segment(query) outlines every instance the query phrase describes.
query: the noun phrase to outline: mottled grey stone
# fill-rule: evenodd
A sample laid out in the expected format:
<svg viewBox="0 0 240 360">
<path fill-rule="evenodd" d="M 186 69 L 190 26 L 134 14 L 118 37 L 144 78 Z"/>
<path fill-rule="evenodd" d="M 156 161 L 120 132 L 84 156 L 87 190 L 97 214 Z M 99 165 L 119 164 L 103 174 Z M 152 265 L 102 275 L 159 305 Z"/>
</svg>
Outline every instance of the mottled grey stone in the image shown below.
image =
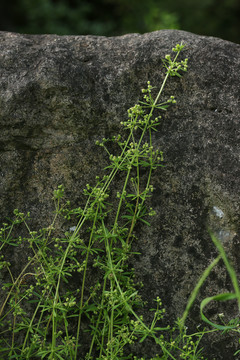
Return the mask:
<svg viewBox="0 0 240 360">
<path fill-rule="evenodd" d="M 177 103 L 164 113 L 158 133 L 154 134 L 154 143 L 163 150 L 166 166 L 155 173 L 152 182 L 155 188 L 151 204 L 158 214 L 152 220 L 152 227 L 140 227 L 138 243 L 133 247 L 143 254 L 132 261 L 139 279 L 145 284 L 142 294 L 151 307 L 153 298 L 160 296 L 167 311 L 166 318 L 171 321 L 182 314 L 190 293 L 201 273 L 217 254 L 207 231 L 208 225 L 222 241 L 239 274 L 240 231 L 240 174 L 239 165 L 240 153 L 239 90 L 240 46 L 217 38 L 200 36 L 182 31 L 164 30 L 142 35 L 134 34 L 116 37 L 36 35 L 22 35 L 0 31 L 0 219 L 10 216 L 15 207 L 24 212 L 30 210 L 35 227 L 47 223 L 53 209 L 52 192 L 58 184 L 64 184 L 68 196 L 75 206 L 82 201 L 82 189 L 87 182 L 94 182 L 95 177 L 107 163 L 107 159 L 95 145 L 95 140 L 119 133 L 121 119 L 126 118 L 126 110 L 140 99 L 141 90 L 149 79 L 153 86 L 160 87 L 164 74 L 161 59 L 170 52 L 174 45 L 183 41 L 187 45 L 184 53 L 189 59 L 189 70 L 181 79 L 173 78 L 167 83 L 164 96 L 175 95 Z M 214 270 L 211 277 L 204 286 L 191 313 L 190 327 L 199 323 L 199 301 L 205 297 L 232 290 L 226 271 L 220 266 Z M 230 335 L 206 339 L 207 357 L 222 360 L 231 359 L 237 343 Z M 228 310 L 233 316 L 237 316 L 237 308 L 232 303 Z M 146 344 L 145 356 L 152 355 Z M 15 257 L 19 260 L 21 253 L 16 251 Z"/>
</svg>

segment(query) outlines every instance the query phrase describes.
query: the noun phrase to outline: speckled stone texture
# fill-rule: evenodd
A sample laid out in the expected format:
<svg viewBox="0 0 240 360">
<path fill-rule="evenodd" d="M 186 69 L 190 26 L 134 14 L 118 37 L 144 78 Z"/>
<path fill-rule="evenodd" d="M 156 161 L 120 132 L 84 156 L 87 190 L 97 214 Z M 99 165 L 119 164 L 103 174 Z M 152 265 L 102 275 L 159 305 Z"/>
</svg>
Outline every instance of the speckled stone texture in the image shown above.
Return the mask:
<svg viewBox="0 0 240 360">
<path fill-rule="evenodd" d="M 46 224 L 53 211 L 52 192 L 59 184 L 64 184 L 69 199 L 76 207 L 82 200 L 82 189 L 88 181 L 93 183 L 95 177 L 107 163 L 106 157 L 95 145 L 95 140 L 117 134 L 120 130 L 120 122 L 126 118 L 126 110 L 141 98 L 141 90 L 149 79 L 153 86 L 159 87 L 164 77 L 164 71 L 161 59 L 168 54 L 176 43 L 185 42 L 186 47 L 182 57 L 189 57 L 189 71 L 181 78 L 171 78 L 164 91 L 164 98 L 174 94 L 178 103 L 163 114 L 159 132 L 154 134 L 154 143 L 163 150 L 166 166 L 154 173 L 152 183 L 155 189 L 150 203 L 158 215 L 151 219 L 153 226 L 137 228 L 138 240 L 133 249 L 143 253 L 132 260 L 136 271 L 137 279 L 144 282 L 142 294 L 152 308 L 152 299 L 160 296 L 166 309 L 166 321 L 172 321 L 183 312 L 188 298 L 200 274 L 217 254 L 207 230 L 209 226 L 221 240 L 236 269 L 240 274 L 240 211 L 240 173 L 239 169 L 240 149 L 239 92 L 240 46 L 217 38 L 200 36 L 182 31 L 164 30 L 142 35 L 134 34 L 111 38 L 92 36 L 23 35 L 12 33 L 0 32 L 0 219 L 10 216 L 15 207 L 24 212 L 30 210 L 35 228 Z M 199 303 L 204 297 L 233 290 L 224 267 L 220 265 L 216 268 L 202 289 L 190 315 L 189 327 L 199 324 Z M 237 347 L 237 340 L 230 335 L 206 337 L 205 344 L 207 358 L 221 360 L 232 359 Z M 148 344 L 141 344 L 141 356 L 151 357 L 155 349 Z M 217 309 L 210 307 L 211 320 L 218 321 L 216 313 L 226 311 L 222 305 Z M 226 306 L 230 315 L 237 316 L 237 308 L 234 302 Z M 20 249 L 13 255 L 18 263 L 22 256 Z"/>
</svg>

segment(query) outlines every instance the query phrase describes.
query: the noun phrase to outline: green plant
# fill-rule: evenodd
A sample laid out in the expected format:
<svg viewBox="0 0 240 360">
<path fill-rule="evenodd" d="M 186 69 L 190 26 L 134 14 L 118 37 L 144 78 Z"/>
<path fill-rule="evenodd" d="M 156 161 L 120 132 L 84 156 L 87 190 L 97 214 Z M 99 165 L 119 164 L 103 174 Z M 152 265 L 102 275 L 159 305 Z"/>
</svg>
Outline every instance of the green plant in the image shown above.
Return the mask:
<svg viewBox="0 0 240 360">
<path fill-rule="evenodd" d="M 138 291 L 139 284 L 134 284 L 134 270 L 129 268 L 129 259 L 133 254 L 132 243 L 135 239 L 135 224 L 149 225 L 149 219 L 155 211 L 147 206 L 148 199 L 154 189 L 151 180 L 152 172 L 162 166 L 163 155 L 160 150 L 153 147 L 152 132 L 156 131 L 160 120 L 159 111 L 165 111 L 170 104 L 175 103 L 174 97 L 160 101 L 166 81 L 172 76 L 181 77 L 180 72 L 187 70 L 187 59 L 178 61 L 179 54 L 184 48 L 184 44 L 177 44 L 173 50 L 175 57 L 167 55 L 163 61 L 166 73 L 159 91 L 154 95 L 155 89 L 148 81 L 147 88 L 142 90 L 143 100 L 128 110 L 128 119 L 121 123 L 126 134 L 126 140 L 119 135 L 97 142 L 109 155 L 109 165 L 103 178 L 97 177 L 95 186 L 87 185 L 83 192 L 87 199 L 84 206 L 71 209 L 69 202 L 64 203 L 64 188 L 61 184 L 54 192 L 55 212 L 51 225 L 33 232 L 28 225 L 30 214 L 25 215 L 17 210 L 14 211 L 14 220 L 4 224 L 0 232 L 1 270 L 8 279 L 3 286 L 6 295 L 0 309 L 1 338 L 0 343 L 0 358 L 17 359 L 65 359 L 76 360 L 84 359 L 109 360 L 138 359 L 131 354 L 131 343 L 142 342 L 148 337 L 152 338 L 159 347 L 159 354 L 151 360 L 182 359 L 204 359 L 198 346 L 205 331 L 201 331 L 191 335 L 187 334 L 184 324 L 190 308 L 202 283 L 209 274 L 210 268 L 205 273 L 193 293 L 182 319 L 177 322 L 175 328 L 163 325 L 164 309 L 160 298 L 156 298 L 156 308 L 150 309 L 153 313 L 151 324 L 146 324 L 139 313 L 144 305 Z M 6 257 L 12 247 L 28 246 L 26 262 L 17 275 Z M 68 221 L 76 221 L 76 225 L 66 232 L 57 226 L 59 217 Z M 116 178 L 117 173 L 121 180 L 120 190 L 115 192 Z M 239 301 L 238 281 L 234 278 L 235 290 Z M 229 263 L 224 261 L 230 272 Z M 235 274 L 231 267 L 231 276 Z M 224 258 L 222 249 L 220 256 Z"/>
</svg>

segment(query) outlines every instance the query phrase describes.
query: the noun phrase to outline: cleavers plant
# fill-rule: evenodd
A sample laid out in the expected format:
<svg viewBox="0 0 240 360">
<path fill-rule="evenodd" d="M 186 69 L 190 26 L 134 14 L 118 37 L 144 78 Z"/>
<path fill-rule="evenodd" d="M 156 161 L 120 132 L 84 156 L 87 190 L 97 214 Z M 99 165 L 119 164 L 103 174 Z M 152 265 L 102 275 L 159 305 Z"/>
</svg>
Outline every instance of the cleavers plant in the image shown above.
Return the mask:
<svg viewBox="0 0 240 360">
<path fill-rule="evenodd" d="M 175 329 L 161 324 L 165 312 L 160 298 L 156 298 L 156 309 L 150 309 L 153 313 L 152 322 L 148 325 L 139 313 L 144 304 L 139 294 L 138 288 L 141 284 L 134 284 L 134 270 L 129 267 L 129 258 L 134 254 L 131 249 L 135 236 L 135 226 L 139 223 L 149 225 L 149 217 L 154 215 L 154 210 L 145 205 L 153 190 L 151 179 L 152 172 L 162 166 L 163 155 L 160 150 L 153 147 L 152 132 L 157 130 L 161 117 L 159 113 L 176 102 L 174 97 L 161 101 L 163 91 L 168 78 L 176 76 L 181 77 L 181 71 L 187 71 L 188 58 L 178 61 L 179 55 L 184 47 L 182 43 L 173 48 L 174 56 L 166 55 L 163 64 L 166 69 L 165 77 L 158 93 L 154 97 L 155 89 L 148 81 L 147 88 L 142 90 L 143 100 L 128 110 L 128 118 L 121 123 L 125 137 L 117 135 L 110 139 L 104 139 L 95 143 L 106 151 L 109 157 L 109 166 L 105 169 L 106 173 L 102 178 L 96 177 L 96 186 L 87 185 L 83 192 L 87 199 L 84 206 L 71 209 L 69 202 L 64 203 L 64 188 L 61 184 L 54 192 L 55 211 L 51 225 L 33 232 L 29 226 L 29 213 L 25 215 L 18 210 L 14 211 L 15 219 L 4 223 L 0 233 L 1 271 L 6 281 L 1 289 L 5 294 L 0 310 L 0 359 L 97 360 L 119 360 L 128 359 L 141 360 L 131 353 L 131 344 L 150 338 L 159 346 L 159 354 L 151 360 L 182 359 L 204 359 L 199 348 L 200 341 L 206 331 L 198 331 L 191 336 L 186 333 L 185 320 L 190 308 L 205 277 L 193 293 L 182 319 L 177 321 Z M 9 259 L 12 248 L 23 246 L 27 255 L 26 262 L 17 274 Z M 76 223 L 66 233 L 57 227 L 58 218 Z M 116 174 L 122 180 L 119 190 L 115 191 Z M 144 177 L 140 176 L 144 169 Z"/>
</svg>

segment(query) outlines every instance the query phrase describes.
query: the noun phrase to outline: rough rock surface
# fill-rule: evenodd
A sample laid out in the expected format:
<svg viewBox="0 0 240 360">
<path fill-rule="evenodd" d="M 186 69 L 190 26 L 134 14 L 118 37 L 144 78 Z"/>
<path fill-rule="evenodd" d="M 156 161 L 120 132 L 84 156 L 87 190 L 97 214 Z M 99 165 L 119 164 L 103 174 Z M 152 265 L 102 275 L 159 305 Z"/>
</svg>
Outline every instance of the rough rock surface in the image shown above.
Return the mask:
<svg viewBox="0 0 240 360">
<path fill-rule="evenodd" d="M 178 103 L 171 107 L 163 117 L 160 129 L 154 139 L 165 154 L 166 167 L 155 173 L 152 182 L 155 188 L 151 206 L 158 212 L 150 228 L 143 228 L 136 249 L 142 253 L 134 265 L 139 279 L 144 283 L 143 297 L 150 301 L 157 296 L 161 297 L 167 310 L 167 316 L 171 321 L 182 314 L 189 295 L 201 273 L 217 253 L 207 231 L 207 226 L 211 227 L 223 242 L 239 273 L 240 269 L 240 201 L 240 172 L 239 168 L 240 152 L 239 92 L 240 46 L 220 39 L 200 36 L 182 31 L 165 30 L 142 35 L 131 34 L 120 37 L 29 35 L 1 32 L 0 39 L 0 219 L 10 216 L 14 208 L 30 212 L 36 224 L 45 224 L 52 210 L 52 191 L 60 184 L 64 184 L 68 197 L 76 206 L 81 199 L 81 190 L 87 182 L 91 182 L 106 163 L 106 159 L 95 145 L 95 140 L 115 134 L 120 130 L 119 122 L 126 117 L 126 110 L 137 102 L 141 95 L 140 90 L 149 79 L 154 86 L 160 86 L 164 74 L 161 59 L 170 52 L 175 44 L 183 41 L 187 44 L 185 53 L 189 60 L 189 70 L 181 79 L 175 78 L 170 80 L 165 89 L 165 96 L 175 95 Z M 220 360 L 232 359 L 236 343 L 229 335 L 213 338 L 206 342 L 207 356 Z M 212 274 L 211 281 L 207 282 L 198 299 L 232 289 L 225 270 L 219 266 Z M 198 301 L 191 312 L 192 323 L 199 323 Z M 232 303 L 229 310 L 235 316 L 238 310 Z"/>
</svg>

